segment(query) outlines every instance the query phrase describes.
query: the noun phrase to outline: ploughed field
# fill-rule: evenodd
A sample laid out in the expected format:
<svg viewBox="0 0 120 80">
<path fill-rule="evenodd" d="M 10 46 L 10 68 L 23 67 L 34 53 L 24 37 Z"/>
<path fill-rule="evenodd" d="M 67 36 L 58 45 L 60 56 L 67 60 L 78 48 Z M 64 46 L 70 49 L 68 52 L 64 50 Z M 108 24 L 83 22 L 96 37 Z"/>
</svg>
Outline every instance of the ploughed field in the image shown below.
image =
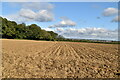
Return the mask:
<svg viewBox="0 0 120 80">
<path fill-rule="evenodd" d="M 118 55 L 118 45 L 114 44 L 104 44 L 92 43 L 88 43 L 68 42 L 58 42 L 46 41 L 42 41 L 22 40 L 13 40 L 6 39 L 2 40 L 2 63 L 3 69 L 2 76 L 5 78 L 88 78 L 113 78 L 118 77 L 115 73 L 119 72 L 118 71 L 118 59 L 117 61 Z"/>
</svg>

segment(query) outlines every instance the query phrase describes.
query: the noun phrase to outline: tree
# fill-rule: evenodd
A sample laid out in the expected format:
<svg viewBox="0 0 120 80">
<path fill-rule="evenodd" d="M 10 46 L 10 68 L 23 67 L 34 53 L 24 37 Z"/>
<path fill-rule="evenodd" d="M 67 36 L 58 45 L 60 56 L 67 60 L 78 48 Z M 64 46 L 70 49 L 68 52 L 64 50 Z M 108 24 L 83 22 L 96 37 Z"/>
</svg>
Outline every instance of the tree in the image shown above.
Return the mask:
<svg viewBox="0 0 120 80">
<path fill-rule="evenodd" d="M 41 40 L 53 40 L 57 39 L 58 34 L 53 32 L 54 31 L 49 31 L 43 30 L 37 25 L 36 24 L 32 24 L 27 26 L 26 25 L 25 23 L 19 24 L 18 24 L 14 21 L 10 21 L 5 18 L 0 17 L 0 21 L 1 21 L 0 25 L 2 28 L 2 32 L 0 34 L 1 34 L 3 38 L 11 38 L 16 39 L 14 38 L 22 39 L 26 39 Z"/>
<path fill-rule="evenodd" d="M 62 36 L 60 35 L 59 35 L 57 37 L 58 42 L 59 40 L 62 41 L 66 39 Z"/>
<path fill-rule="evenodd" d="M 58 35 L 59 34 L 52 32 L 54 31 L 48 31 L 48 34 L 49 32 L 52 37 L 52 40 L 56 40 L 56 39 Z"/>
</svg>

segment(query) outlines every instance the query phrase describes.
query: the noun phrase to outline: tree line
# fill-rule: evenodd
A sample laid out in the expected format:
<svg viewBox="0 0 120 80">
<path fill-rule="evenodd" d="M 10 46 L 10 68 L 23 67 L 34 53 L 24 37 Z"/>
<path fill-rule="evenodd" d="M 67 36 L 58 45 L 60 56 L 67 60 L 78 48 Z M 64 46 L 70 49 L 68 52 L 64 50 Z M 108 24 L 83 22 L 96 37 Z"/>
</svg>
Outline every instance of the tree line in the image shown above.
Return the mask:
<svg viewBox="0 0 120 80">
<path fill-rule="evenodd" d="M 14 39 L 23 39 L 36 40 L 40 40 L 55 41 L 62 41 L 77 42 L 81 42 L 96 43 L 105 43 L 112 44 L 110 43 L 115 44 L 120 44 L 120 41 L 108 41 L 110 42 L 105 41 L 97 40 L 99 41 L 95 40 L 79 39 L 69 39 L 62 37 L 64 36 L 59 35 L 56 33 L 52 31 L 48 31 L 41 29 L 41 27 L 35 24 L 28 25 L 24 24 L 26 23 L 18 24 L 14 21 L 10 21 L 5 18 L 0 17 L 0 34 L 1 38 Z"/>
<path fill-rule="evenodd" d="M 18 24 L 14 21 L 10 21 L 5 18 L 0 17 L 0 29 L 1 27 L 0 31 L 1 29 L 0 34 L 2 37 L 2 38 L 15 39 L 24 39 L 39 40 L 45 40 L 52 41 L 60 39 L 61 39 L 65 38 L 63 37 L 60 35 L 59 35 L 56 33 L 52 31 L 48 31 L 41 29 L 41 27 L 35 24 L 28 25 L 24 24 L 26 23 Z"/>
</svg>

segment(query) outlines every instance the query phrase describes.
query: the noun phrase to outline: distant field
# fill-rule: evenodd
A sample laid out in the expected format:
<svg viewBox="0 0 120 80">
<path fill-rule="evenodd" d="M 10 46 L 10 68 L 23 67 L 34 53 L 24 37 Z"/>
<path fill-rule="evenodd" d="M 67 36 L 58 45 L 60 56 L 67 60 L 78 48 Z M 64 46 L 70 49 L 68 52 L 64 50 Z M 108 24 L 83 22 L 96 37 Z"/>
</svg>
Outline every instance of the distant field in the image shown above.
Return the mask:
<svg viewBox="0 0 120 80">
<path fill-rule="evenodd" d="M 116 44 L 104 44 L 92 43 L 64 42 L 41 41 L 23 40 L 15 40 L 4 39 L 2 40 L 2 44 L 3 68 L 3 77 L 6 78 L 87 78 L 85 77 L 92 78 L 114 78 L 118 76 L 114 74 L 118 72 L 118 64 L 117 60 L 118 56 L 118 45 Z"/>
</svg>

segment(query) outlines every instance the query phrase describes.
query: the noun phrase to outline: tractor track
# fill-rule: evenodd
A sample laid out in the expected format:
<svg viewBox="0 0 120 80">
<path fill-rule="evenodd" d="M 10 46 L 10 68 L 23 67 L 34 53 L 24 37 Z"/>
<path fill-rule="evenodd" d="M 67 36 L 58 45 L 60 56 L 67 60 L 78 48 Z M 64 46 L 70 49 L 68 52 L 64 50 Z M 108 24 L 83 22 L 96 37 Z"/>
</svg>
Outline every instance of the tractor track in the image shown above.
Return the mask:
<svg viewBox="0 0 120 80">
<path fill-rule="evenodd" d="M 118 70 L 117 53 L 117 45 L 115 45 L 97 44 L 78 43 L 70 42 L 41 42 L 43 41 L 37 42 L 32 42 L 18 41 L 14 41 L 14 45 L 10 43 L 12 42 L 11 41 L 3 40 L 3 58 L 2 67 L 3 65 L 3 77 L 6 78 L 115 78 L 119 77 L 114 74 L 120 70 Z M 105 49 L 107 50 L 104 50 L 103 46 L 105 46 Z"/>
</svg>

